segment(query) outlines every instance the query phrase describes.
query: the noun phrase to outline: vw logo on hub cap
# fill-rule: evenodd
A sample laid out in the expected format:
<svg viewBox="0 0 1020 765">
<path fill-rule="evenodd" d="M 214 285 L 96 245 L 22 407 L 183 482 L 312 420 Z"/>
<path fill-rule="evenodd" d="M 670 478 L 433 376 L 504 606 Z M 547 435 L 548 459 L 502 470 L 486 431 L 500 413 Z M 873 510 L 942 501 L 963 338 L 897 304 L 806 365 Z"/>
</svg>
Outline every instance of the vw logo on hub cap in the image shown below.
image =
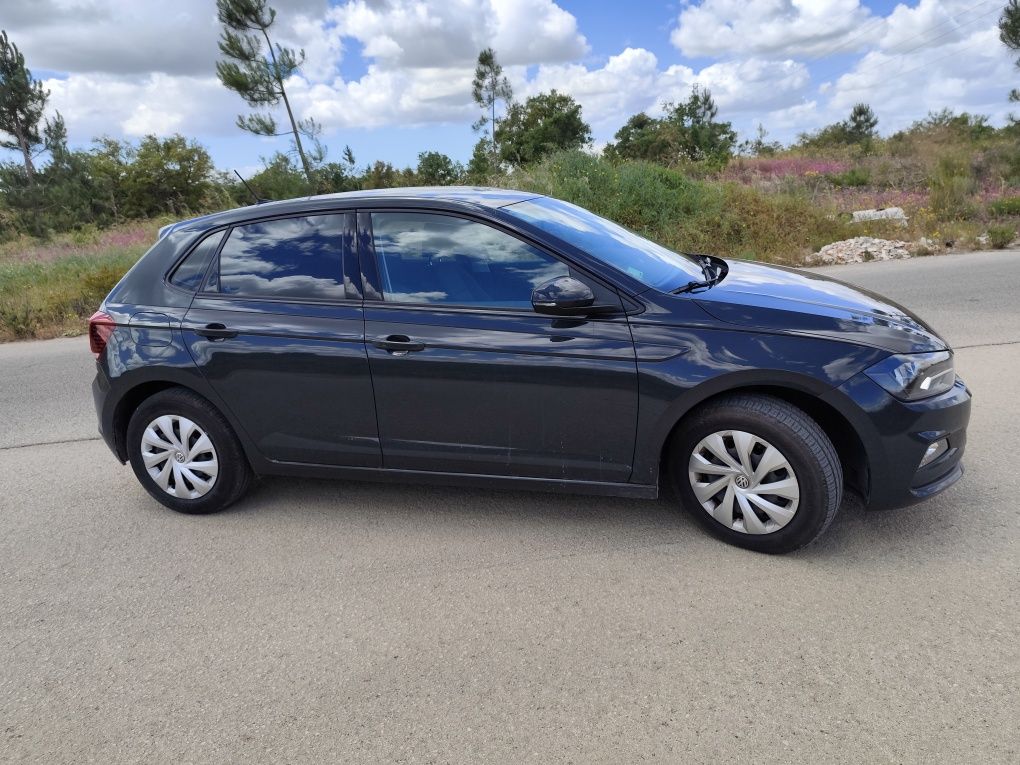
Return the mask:
<svg viewBox="0 0 1020 765">
<path fill-rule="evenodd" d="M 174 458 L 178 463 L 182 463 L 185 462 L 185 456 L 181 451 L 180 453 L 179 451 L 174 454 Z"/>
<path fill-rule="evenodd" d="M 750 485 L 750 481 L 748 477 L 744 475 L 738 475 L 735 480 L 735 485 L 740 489 L 747 489 Z"/>
</svg>

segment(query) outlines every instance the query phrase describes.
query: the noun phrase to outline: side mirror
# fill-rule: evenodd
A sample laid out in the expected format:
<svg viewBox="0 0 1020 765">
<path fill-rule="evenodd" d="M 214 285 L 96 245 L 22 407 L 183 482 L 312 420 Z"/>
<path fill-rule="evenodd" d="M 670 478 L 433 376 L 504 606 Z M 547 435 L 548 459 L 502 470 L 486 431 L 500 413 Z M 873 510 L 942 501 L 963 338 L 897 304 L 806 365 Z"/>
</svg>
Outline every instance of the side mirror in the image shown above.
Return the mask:
<svg viewBox="0 0 1020 765">
<path fill-rule="evenodd" d="M 534 310 L 538 313 L 554 315 L 583 315 L 595 304 L 595 296 L 590 287 L 579 280 L 569 276 L 561 276 L 545 283 L 534 289 L 532 296 L 532 303 Z"/>
</svg>

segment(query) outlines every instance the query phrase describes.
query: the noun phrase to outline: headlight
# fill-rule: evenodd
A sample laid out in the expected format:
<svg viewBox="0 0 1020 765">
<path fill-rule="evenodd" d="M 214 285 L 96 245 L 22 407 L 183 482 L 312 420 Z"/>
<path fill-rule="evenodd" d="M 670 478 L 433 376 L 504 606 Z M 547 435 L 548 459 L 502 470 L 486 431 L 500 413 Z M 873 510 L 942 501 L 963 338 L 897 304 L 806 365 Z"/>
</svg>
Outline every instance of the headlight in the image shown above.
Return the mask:
<svg viewBox="0 0 1020 765">
<path fill-rule="evenodd" d="M 895 355 L 887 358 L 865 371 L 868 376 L 891 394 L 903 400 L 912 401 L 937 395 L 952 389 L 956 378 L 951 352 L 946 351 L 932 353 Z"/>
</svg>

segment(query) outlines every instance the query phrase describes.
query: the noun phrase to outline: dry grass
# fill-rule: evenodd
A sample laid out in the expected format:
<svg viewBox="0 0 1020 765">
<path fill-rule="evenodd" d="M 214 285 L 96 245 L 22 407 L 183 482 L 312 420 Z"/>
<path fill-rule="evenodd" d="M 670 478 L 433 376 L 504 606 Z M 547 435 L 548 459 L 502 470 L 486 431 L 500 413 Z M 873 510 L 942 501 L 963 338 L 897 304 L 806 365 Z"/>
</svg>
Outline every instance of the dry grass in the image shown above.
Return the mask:
<svg viewBox="0 0 1020 765">
<path fill-rule="evenodd" d="M 0 340 L 46 338 L 84 333 L 86 321 L 113 286 L 155 240 L 159 222 L 148 221 L 126 224 L 103 231 L 87 230 L 65 234 L 48 241 L 38 241 L 25 237 L 0 245 Z"/>
</svg>

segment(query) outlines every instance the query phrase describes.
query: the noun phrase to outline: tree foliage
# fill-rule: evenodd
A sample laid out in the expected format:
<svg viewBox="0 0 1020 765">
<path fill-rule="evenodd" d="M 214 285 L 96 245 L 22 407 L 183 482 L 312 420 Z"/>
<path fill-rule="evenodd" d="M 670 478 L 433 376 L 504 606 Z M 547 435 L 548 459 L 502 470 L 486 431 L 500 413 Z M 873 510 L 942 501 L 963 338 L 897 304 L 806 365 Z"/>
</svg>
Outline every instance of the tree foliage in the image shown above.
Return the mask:
<svg viewBox="0 0 1020 765">
<path fill-rule="evenodd" d="M 40 124 L 49 93 L 44 90 L 41 82 L 35 80 L 27 66 L 23 55 L 14 43 L 10 42 L 6 31 L 0 31 L 0 131 L 10 137 L 0 141 L 0 147 L 16 150 L 21 153 L 26 176 L 31 183 L 35 172 L 32 153 L 42 142 Z"/>
<path fill-rule="evenodd" d="M 418 163 L 416 171 L 417 182 L 422 185 L 452 185 L 460 181 L 464 173 L 464 167 L 445 154 L 435 151 L 425 151 L 418 154 Z"/>
<path fill-rule="evenodd" d="M 875 138 L 878 119 L 869 105 L 864 103 L 858 103 L 852 109 L 846 124 L 847 137 L 851 143 L 862 143 Z"/>
<path fill-rule="evenodd" d="M 1009 0 L 1002 13 L 999 22 L 1000 40 L 1012 51 L 1020 54 L 1020 0 Z M 1011 101 L 1020 102 L 1020 89 L 1013 88 L 1009 96 Z M 1020 56 L 1016 61 L 1016 66 L 1020 69 Z"/>
<path fill-rule="evenodd" d="M 869 105 L 864 103 L 858 103 L 852 109 L 850 114 L 846 120 L 828 125 L 813 133 L 804 133 L 799 136 L 798 144 L 806 148 L 821 149 L 839 146 L 849 146 L 856 145 L 868 148 L 877 136 L 878 119 Z"/>
<path fill-rule="evenodd" d="M 503 73 L 502 67 L 498 62 L 493 48 L 487 48 L 479 53 L 475 73 L 472 84 L 472 96 L 475 102 L 482 110 L 482 114 L 472 127 L 476 132 L 483 130 L 487 124 L 493 160 L 497 159 L 498 151 L 496 135 L 499 124 L 496 117 L 497 103 L 502 100 L 508 111 L 512 103 L 513 95 L 512 87 Z"/>
<path fill-rule="evenodd" d="M 98 139 L 89 151 L 73 151 L 68 148 L 63 120 L 59 114 L 46 126 L 44 139 L 52 159 L 36 173 L 35 183 L 29 183 L 25 174 L 10 164 L 0 165 L 0 189 L 8 206 L 17 214 L 19 228 L 36 235 L 93 225 L 104 226 L 128 218 L 149 218 L 161 215 L 183 217 L 225 204 L 227 200 L 221 185 L 214 183 L 213 163 L 207 151 L 195 142 L 177 134 L 164 139 L 146 135 L 137 145 L 109 138 Z"/>
<path fill-rule="evenodd" d="M 614 137 L 616 141 L 607 147 L 607 156 L 619 159 L 640 159 L 671 165 L 686 161 L 703 161 L 717 165 L 725 164 L 732 155 L 738 139 L 731 123 L 718 121 L 718 110 L 709 90 L 695 85 L 687 101 L 679 103 L 669 102 L 664 105 L 663 118 L 653 118 L 643 113 L 632 116 Z"/>
<path fill-rule="evenodd" d="M 580 148 L 591 142 L 591 130 L 581 115 L 581 108 L 571 96 L 553 91 L 530 97 L 524 104 L 512 103 L 504 119 L 498 125 L 495 135 L 500 160 L 518 166 L 536 161 L 557 150 Z"/>
<path fill-rule="evenodd" d="M 216 63 L 218 77 L 224 86 L 237 93 L 251 106 L 259 109 L 276 107 L 283 102 L 291 130 L 280 132 L 271 112 L 260 111 L 236 118 L 238 127 L 253 134 L 266 136 L 291 135 L 307 181 L 313 183 L 313 165 L 324 161 L 325 149 L 319 140 L 321 129 L 313 120 L 298 121 L 295 117 L 285 87 L 285 81 L 299 70 L 305 59 L 304 50 L 295 51 L 272 41 L 269 32 L 276 19 L 276 11 L 267 5 L 267 0 L 217 0 L 218 19 L 223 25 L 218 49 L 225 58 Z M 307 151 L 302 142 L 302 136 L 310 140 L 311 148 Z"/>
</svg>

